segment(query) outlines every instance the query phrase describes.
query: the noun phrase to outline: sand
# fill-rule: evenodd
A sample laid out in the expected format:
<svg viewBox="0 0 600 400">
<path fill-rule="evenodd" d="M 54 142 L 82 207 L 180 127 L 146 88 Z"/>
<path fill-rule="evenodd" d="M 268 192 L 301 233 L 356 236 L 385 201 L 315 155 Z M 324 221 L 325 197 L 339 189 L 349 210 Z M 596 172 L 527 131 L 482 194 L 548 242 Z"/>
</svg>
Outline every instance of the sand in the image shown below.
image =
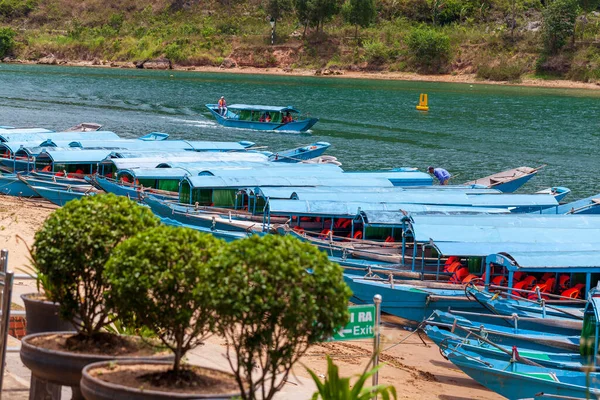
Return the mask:
<svg viewBox="0 0 600 400">
<path fill-rule="evenodd" d="M 438 348 L 423 335 L 425 344 L 419 336 L 404 328 L 401 320 L 390 316 L 384 316 L 382 332 L 382 350 L 381 361 L 385 364 L 380 371 L 380 383 L 395 385 L 400 399 L 485 399 L 494 400 L 502 397 L 485 389 L 460 371 L 440 355 Z M 29 264 L 27 247 L 32 245 L 35 232 L 47 217 L 56 207 L 43 201 L 28 200 L 0 195 L 0 247 L 9 250 L 9 269 L 17 272 Z M 361 372 L 372 357 L 373 344 L 371 340 L 323 343 L 313 346 L 294 369 L 296 376 L 310 378 L 303 365 L 323 376 L 326 372 L 326 355 L 330 356 L 339 366 L 344 376 L 351 376 Z M 16 293 L 35 291 L 35 283 L 31 281 L 16 281 Z M 214 336 L 210 341 L 223 347 L 223 339 Z M 223 368 L 228 368 L 223 359 Z"/>
</svg>

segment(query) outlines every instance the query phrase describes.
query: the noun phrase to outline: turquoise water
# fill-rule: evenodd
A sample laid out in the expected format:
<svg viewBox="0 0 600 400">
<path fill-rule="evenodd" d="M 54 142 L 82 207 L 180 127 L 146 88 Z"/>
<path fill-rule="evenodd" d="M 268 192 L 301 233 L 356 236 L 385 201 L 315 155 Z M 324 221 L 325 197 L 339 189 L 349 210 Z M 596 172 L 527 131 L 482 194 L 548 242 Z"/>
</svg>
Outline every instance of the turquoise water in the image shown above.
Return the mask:
<svg viewBox="0 0 600 400">
<path fill-rule="evenodd" d="M 329 153 L 339 158 L 347 170 L 370 170 L 411 165 L 423 169 L 429 165 L 442 166 L 455 175 L 455 184 L 514 167 L 548 165 L 522 190 L 532 191 L 551 186 L 562 185 L 574 190 L 571 199 L 600 193 L 598 147 L 600 134 L 598 112 L 600 104 L 600 90 L 556 89 L 505 86 L 281 76 L 38 66 L 0 64 L 0 125 L 39 126 L 60 129 L 82 122 L 97 122 L 125 137 L 134 137 L 153 131 L 167 132 L 174 138 L 201 140 L 251 140 L 274 151 L 319 141 L 332 143 Z M 204 103 L 215 103 L 222 94 L 230 104 L 237 103 L 278 105 L 292 105 L 321 119 L 310 134 L 266 133 L 219 127 L 205 110 Z M 426 113 L 415 111 L 420 92 L 429 93 L 430 112 Z"/>
</svg>

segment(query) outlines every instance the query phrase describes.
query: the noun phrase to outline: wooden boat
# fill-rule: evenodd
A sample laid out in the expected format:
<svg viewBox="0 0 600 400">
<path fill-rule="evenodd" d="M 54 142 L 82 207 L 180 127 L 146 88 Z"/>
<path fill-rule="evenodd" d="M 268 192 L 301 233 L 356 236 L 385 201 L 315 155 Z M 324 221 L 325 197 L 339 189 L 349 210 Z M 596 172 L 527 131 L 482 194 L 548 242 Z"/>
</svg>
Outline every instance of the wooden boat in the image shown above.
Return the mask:
<svg viewBox="0 0 600 400">
<path fill-rule="evenodd" d="M 600 373 L 596 372 L 597 368 L 597 356 L 599 348 L 600 294 L 597 289 L 592 292 L 585 310 L 584 327 L 581 332 L 580 345 L 576 347 L 575 351 L 579 351 L 581 355 L 589 357 L 589 361 L 585 367 L 578 371 L 563 367 L 557 368 L 548 367 L 537 363 L 532 363 L 530 359 L 521 359 L 516 350 L 509 360 L 486 356 L 477 351 L 472 351 L 460 345 L 448 345 L 442 351 L 443 355 L 468 375 L 483 385 L 510 399 L 537 397 L 540 393 L 549 398 L 594 398 L 600 396 Z M 552 337 L 552 333 L 546 333 L 546 337 Z"/>
<path fill-rule="evenodd" d="M 466 182 L 465 185 L 483 185 L 487 187 L 497 189 L 505 193 L 512 193 L 522 186 L 535 176 L 537 173 L 543 166 L 535 168 L 527 167 L 520 167 L 498 173 L 472 181 Z"/>
<path fill-rule="evenodd" d="M 496 324 L 476 322 L 457 314 L 435 310 L 423 323 L 452 331 L 461 337 L 465 337 L 472 333 L 485 337 L 495 343 L 500 345 L 521 347 L 537 351 L 564 353 L 574 353 L 579 351 L 581 330 L 575 334 L 567 336 L 561 333 L 554 333 L 555 323 L 546 324 L 544 320 L 530 319 L 530 326 L 536 329 L 527 329 L 520 327 L 521 319 L 513 320 L 511 325 L 505 323 L 501 320 Z"/>
<path fill-rule="evenodd" d="M 545 368 L 560 368 L 558 369 L 581 371 L 585 367 L 589 368 L 591 360 L 589 356 L 583 356 L 579 353 L 557 353 L 537 351 L 522 347 L 520 348 L 513 348 L 512 346 L 498 345 L 486 338 L 476 336 L 472 334 L 469 338 L 460 336 L 447 330 L 438 328 L 437 326 L 425 325 L 424 330 L 428 337 L 443 351 L 456 349 L 459 350 L 465 350 L 477 354 L 483 358 L 504 361 L 508 361 L 514 357 L 514 359 L 531 361 Z M 593 370 L 598 371 L 598 366 Z"/>
<path fill-rule="evenodd" d="M 168 218 L 160 218 L 163 224 L 173 226 L 184 227 L 200 231 L 201 232 L 208 233 L 220 239 L 224 240 L 228 242 L 235 240 L 242 239 L 257 233 L 226 231 L 218 229 L 213 229 L 202 227 L 195 225 L 190 225 L 184 224 L 178 221 Z"/>
<path fill-rule="evenodd" d="M 288 163 L 295 163 L 310 160 L 321 156 L 331 145 L 329 142 L 317 142 L 308 145 L 269 154 L 269 161 Z"/>
<path fill-rule="evenodd" d="M 305 132 L 318 122 L 318 118 L 303 117 L 299 111 L 291 106 L 286 107 L 255 105 L 235 104 L 228 106 L 225 115 L 221 115 L 217 104 L 206 104 L 206 106 L 219 124 L 228 127 L 267 131 L 282 131 Z M 282 122 L 284 117 L 289 113 L 293 118 L 293 122 Z M 267 115 L 270 116 L 270 123 L 265 119 Z"/>
<path fill-rule="evenodd" d="M 30 186 L 30 188 L 36 192 L 39 196 L 57 205 L 62 207 L 69 201 L 86 196 L 94 195 L 98 193 L 103 193 L 92 187 L 88 188 L 70 187 L 64 187 L 63 189 L 51 188 L 39 186 Z"/>
</svg>

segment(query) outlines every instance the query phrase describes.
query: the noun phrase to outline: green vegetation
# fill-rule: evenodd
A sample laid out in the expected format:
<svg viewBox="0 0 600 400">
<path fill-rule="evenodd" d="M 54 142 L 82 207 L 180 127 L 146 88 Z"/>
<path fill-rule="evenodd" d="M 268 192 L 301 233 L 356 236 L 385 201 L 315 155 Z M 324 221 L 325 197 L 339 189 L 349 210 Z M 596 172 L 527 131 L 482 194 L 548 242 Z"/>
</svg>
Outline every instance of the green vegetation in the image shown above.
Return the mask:
<svg viewBox="0 0 600 400">
<path fill-rule="evenodd" d="M 230 243 L 218 262 L 215 278 L 222 286 L 215 296 L 218 307 L 217 331 L 228 343 L 227 357 L 240 388 L 243 399 L 271 399 L 284 384 L 294 364 L 304 355 L 311 344 L 329 338 L 337 327 L 345 325 L 349 319 L 347 307 L 351 292 L 343 280 L 342 270 L 340 266 L 328 260 L 327 255 L 309 244 L 288 236 L 267 235 L 263 237 L 254 236 Z"/>
<path fill-rule="evenodd" d="M 10 28 L 0 28 L 0 58 L 4 57 L 12 52 L 14 48 L 15 44 L 14 38 L 17 33 Z"/>
<path fill-rule="evenodd" d="M 215 320 L 215 300 L 218 296 L 218 292 L 223 289 L 213 277 L 215 268 L 213 261 L 225 244 L 211 235 L 191 229 L 160 226 L 140 233 L 117 246 L 107 264 L 105 272 L 109 285 L 107 296 L 107 305 L 116 312 L 126 325 L 151 330 L 175 355 L 173 370 L 176 374 L 180 371 L 182 358 L 186 352 L 200 345 L 214 330 Z"/>
<path fill-rule="evenodd" d="M 45 276 L 53 290 L 46 293 L 50 300 L 60 304 L 59 312 L 62 318 L 73 323 L 81 337 L 91 337 L 99 333 L 103 327 L 110 324 L 109 309 L 105 307 L 104 292 L 108 286 L 103 274 L 105 264 L 114 248 L 122 241 L 144 230 L 159 224 L 159 219 L 149 210 L 124 197 L 107 194 L 106 195 L 88 196 L 69 202 L 63 207 L 53 212 L 36 234 L 32 252 L 33 266 Z"/>
<path fill-rule="evenodd" d="M 88 0 L 81 2 L 70 0 L 0 0 L 0 24 L 12 30 L 0 30 L 0 55 L 33 60 L 50 55 L 59 59 L 133 63 L 147 59 L 168 58 L 177 66 L 218 66 L 228 59 L 224 64 L 262 67 L 325 68 L 441 73 L 475 73 L 482 79 L 518 80 L 522 73 L 589 81 L 597 80 L 600 73 L 598 68 L 600 29 L 599 0 L 248 0 L 138 0 Z M 275 21 L 275 46 L 271 48 L 271 19 Z"/>
<path fill-rule="evenodd" d="M 319 398 L 323 400 L 369 400 L 380 395 L 383 400 L 397 399 L 397 394 L 394 386 L 379 385 L 372 387 L 365 387 L 367 380 L 377 372 L 383 365 L 383 364 L 366 371 L 359 375 L 357 380 L 352 384 L 350 378 L 341 378 L 339 374 L 339 367 L 333 363 L 328 354 L 327 357 L 327 375 L 322 383 L 316 373 L 307 368 L 307 370 L 313 379 L 317 387 L 317 392 L 313 395 L 312 400 L 318 400 Z M 367 368 L 372 365 L 371 361 L 367 366 Z"/>
</svg>

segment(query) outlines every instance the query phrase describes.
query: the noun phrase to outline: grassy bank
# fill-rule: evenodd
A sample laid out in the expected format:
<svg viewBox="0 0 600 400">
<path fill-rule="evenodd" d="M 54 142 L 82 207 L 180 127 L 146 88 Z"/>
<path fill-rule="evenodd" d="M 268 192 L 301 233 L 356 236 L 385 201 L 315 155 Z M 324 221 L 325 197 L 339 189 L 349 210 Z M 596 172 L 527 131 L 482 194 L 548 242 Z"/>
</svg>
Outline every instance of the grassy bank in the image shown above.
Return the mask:
<svg viewBox="0 0 600 400">
<path fill-rule="evenodd" d="M 0 55 L 26 60 L 37 60 L 47 57 L 65 60 L 133 62 L 149 59 L 167 58 L 177 66 L 244 66 L 264 68 L 314 69 L 462 74 L 475 74 L 483 80 L 519 81 L 524 75 L 586 82 L 600 80 L 600 17 L 595 13 L 585 13 L 579 8 L 574 37 L 558 49 L 548 50 L 543 36 L 544 6 L 536 1 L 521 2 L 513 23 L 512 0 L 472 2 L 457 2 L 463 6 L 447 11 L 456 3 L 449 0 L 436 9 L 437 1 L 417 0 L 382 0 L 375 4 L 377 8 L 376 19 L 367 27 L 358 29 L 338 14 L 318 27 L 301 24 L 292 5 L 288 4 L 276 25 L 275 45 L 271 46 L 268 3 L 257 0 L 242 2 L 231 0 L 200 2 L 196 0 L 88 0 L 84 2 L 72 0 L 0 0 Z"/>
</svg>

